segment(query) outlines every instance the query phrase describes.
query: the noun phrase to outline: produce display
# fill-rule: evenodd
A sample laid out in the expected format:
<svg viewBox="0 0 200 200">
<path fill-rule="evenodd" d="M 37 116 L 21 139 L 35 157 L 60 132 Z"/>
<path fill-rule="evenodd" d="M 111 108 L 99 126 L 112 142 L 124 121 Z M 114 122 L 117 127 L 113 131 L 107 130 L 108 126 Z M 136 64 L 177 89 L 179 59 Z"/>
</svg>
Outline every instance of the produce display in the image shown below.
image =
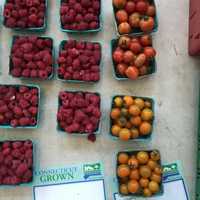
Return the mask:
<svg viewBox="0 0 200 200">
<path fill-rule="evenodd" d="M 58 70 L 58 78 L 64 80 L 74 80 L 84 82 L 96 82 L 100 80 L 100 73 L 101 51 L 101 46 L 99 43 L 93 42 L 88 42 L 72 40 L 67 40 L 69 41 L 65 41 L 61 42 L 60 48 L 59 57 L 57 60 L 59 66 L 57 72 Z"/>
<path fill-rule="evenodd" d="M 113 4 L 115 17 L 117 25 L 118 32 L 120 35 L 133 33 L 134 34 L 152 32 L 157 26 L 155 19 L 156 14 L 156 10 L 155 5 L 153 0 L 133 0 L 135 1 L 129 0 L 113 0 Z"/>
<path fill-rule="evenodd" d="M 145 139 L 150 137 L 152 132 L 153 126 L 154 115 L 153 106 L 153 100 L 148 98 L 135 97 L 129 96 L 115 96 L 113 99 L 111 113 L 110 112 L 111 124 L 111 134 L 116 137 L 123 141 L 127 141 L 131 139 L 136 139 L 141 138 Z"/>
<path fill-rule="evenodd" d="M 13 127 L 11 128 L 19 127 L 23 128 L 24 127 L 28 127 L 32 128 L 36 127 L 38 122 L 39 108 L 39 90 L 37 87 L 25 86 L 4 85 L 0 85 L 0 127 L 3 128 Z"/>
<path fill-rule="evenodd" d="M 35 29 L 39 28 L 43 28 L 45 25 L 46 5 L 46 0 L 6 0 L 6 2 L 4 6 L 4 10 L 3 14 L 4 18 L 4 24 L 6 27 L 13 28 L 28 29 L 35 28 Z"/>
<path fill-rule="evenodd" d="M 61 1 L 60 14 L 61 26 L 63 30 L 80 31 L 98 31 L 100 27 L 100 19 L 101 5 L 101 1 L 99 0 L 63 0 Z"/>
<path fill-rule="evenodd" d="M 38 78 L 43 80 L 48 79 L 53 75 L 53 42 L 51 38 L 32 36 L 14 36 L 11 50 L 10 61 L 10 73 L 13 77 L 32 78 Z"/>
<path fill-rule="evenodd" d="M 0 142 L 0 185 L 15 185 L 32 182 L 33 172 L 33 145 L 32 141 L 28 140 L 24 140 L 26 141 L 6 141 Z"/>
<path fill-rule="evenodd" d="M 112 56 L 115 74 L 118 79 L 128 79 L 135 80 L 139 77 L 150 74 L 154 73 L 156 69 L 155 58 L 156 54 L 156 50 L 152 47 L 152 39 L 150 35 L 142 35 L 144 36 L 136 37 L 126 36 L 122 36 L 116 40 L 112 40 Z"/>
<path fill-rule="evenodd" d="M 57 115 L 58 127 L 61 130 L 66 132 L 70 134 L 74 133 L 77 134 L 88 134 L 88 139 L 92 141 L 95 141 L 95 133 L 98 132 L 100 121 L 101 115 L 100 104 L 101 102 L 100 95 L 96 93 L 84 92 L 71 92 L 63 91 L 59 93 L 59 106 Z"/>
<path fill-rule="evenodd" d="M 119 191 L 121 195 L 130 195 L 139 196 L 150 197 L 159 193 L 162 193 L 162 170 L 160 158 L 160 153 L 156 150 L 152 150 L 154 151 L 140 151 L 126 152 L 122 152 L 118 153 L 117 158 L 117 174 L 119 186 Z"/>
</svg>

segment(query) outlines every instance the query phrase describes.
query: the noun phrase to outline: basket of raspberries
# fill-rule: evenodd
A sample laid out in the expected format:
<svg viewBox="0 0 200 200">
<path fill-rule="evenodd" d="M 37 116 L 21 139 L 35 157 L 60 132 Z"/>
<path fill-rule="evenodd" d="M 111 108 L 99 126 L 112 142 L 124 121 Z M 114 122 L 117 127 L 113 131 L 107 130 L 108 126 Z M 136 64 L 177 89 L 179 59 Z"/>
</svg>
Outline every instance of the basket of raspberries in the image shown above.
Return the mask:
<svg viewBox="0 0 200 200">
<path fill-rule="evenodd" d="M 69 134 L 80 135 L 88 135 L 88 140 L 90 140 L 94 142 L 96 138 L 96 135 L 100 133 L 101 112 L 100 108 L 101 102 L 100 96 L 98 93 L 84 92 L 77 92 L 61 91 L 59 94 L 58 110 L 57 115 L 58 130 L 66 132 Z"/>
<path fill-rule="evenodd" d="M 47 0 L 6 0 L 3 13 L 4 18 L 3 22 L 6 27 L 11 28 L 17 30 L 41 31 L 43 31 L 46 29 L 46 20 L 47 4 Z"/>
<path fill-rule="evenodd" d="M 53 41 L 52 39 L 48 37 L 28 36 L 14 36 L 13 39 L 11 51 L 10 56 L 9 70 L 9 74 L 16 78 L 33 79 L 38 79 L 42 80 L 51 79 L 53 76 Z"/>
<path fill-rule="evenodd" d="M 58 57 L 57 61 L 58 65 L 57 74 L 59 80 L 62 80 L 68 82 L 73 82 L 77 83 L 82 82 L 88 82 L 92 83 L 97 82 L 100 80 L 100 75 L 101 53 L 101 47 L 100 43 L 94 42 L 90 42 L 71 40 L 67 40 L 69 41 L 62 41 L 60 45 L 59 57 Z"/>
<path fill-rule="evenodd" d="M 25 140 L 21 141 L 17 140 L 15 141 L 0 141 L 0 186 L 8 185 L 13 186 L 24 184 L 31 184 L 33 180 L 33 176 L 34 164 L 33 160 L 34 158 L 34 146 L 32 141 L 30 140 Z"/>
<path fill-rule="evenodd" d="M 40 91 L 39 87 L 35 86 L 9 85 L 0 85 L 0 128 L 36 128 L 38 127 L 39 115 L 39 109 Z"/>
<path fill-rule="evenodd" d="M 156 14 L 156 8 L 154 0 L 113 0 L 113 9 L 115 17 L 116 28 L 117 30 L 119 35 L 129 34 L 136 35 L 140 35 L 144 33 L 147 33 L 156 32 L 158 28 L 158 22 Z"/>
<path fill-rule="evenodd" d="M 111 42 L 112 56 L 114 72 L 114 75 L 117 80 L 125 80 L 129 79 L 131 80 L 135 80 L 139 78 L 145 77 L 156 72 L 156 59 L 155 61 L 156 51 L 152 45 L 152 39 L 150 35 L 145 35 L 137 37 L 127 36 L 122 36 L 117 39 L 113 39 Z"/>
<path fill-rule="evenodd" d="M 79 33 L 96 32 L 100 31 L 101 27 L 100 20 L 101 16 L 101 0 L 61 0 L 60 12 L 61 30 L 65 32 Z"/>
<path fill-rule="evenodd" d="M 163 172 L 161 164 L 161 156 L 158 150 L 137 150 L 133 151 L 123 151 L 118 153 L 117 156 L 116 175 L 117 173 L 118 186 L 119 194 L 123 196 L 136 197 L 153 197 L 162 195 L 164 192 L 162 177 Z"/>
</svg>

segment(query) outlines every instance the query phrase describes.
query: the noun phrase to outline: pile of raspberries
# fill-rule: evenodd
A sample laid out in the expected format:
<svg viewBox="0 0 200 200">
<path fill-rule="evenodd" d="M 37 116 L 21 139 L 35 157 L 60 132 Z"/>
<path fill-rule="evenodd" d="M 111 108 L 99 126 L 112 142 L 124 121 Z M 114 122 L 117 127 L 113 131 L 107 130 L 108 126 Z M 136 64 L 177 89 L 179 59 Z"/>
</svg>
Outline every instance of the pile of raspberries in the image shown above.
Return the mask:
<svg viewBox="0 0 200 200">
<path fill-rule="evenodd" d="M 63 29 L 68 30 L 84 31 L 89 30 L 95 30 L 99 28 L 100 26 L 100 11 L 101 9 L 100 0 L 62 0 L 60 11 L 61 24 Z"/>
<path fill-rule="evenodd" d="M 6 27 L 13 28 L 20 28 L 24 29 L 29 28 L 36 28 L 43 27 L 45 24 L 46 3 L 46 0 L 7 0 L 7 2 L 5 3 L 3 15 L 4 15 L 4 24 Z"/>
<path fill-rule="evenodd" d="M 64 91 L 59 93 L 59 106 L 58 110 L 57 117 L 58 124 L 60 129 L 70 134 L 71 133 L 79 133 L 81 134 L 88 133 L 88 139 L 92 141 L 95 141 L 95 134 L 94 134 L 98 129 L 101 116 L 100 105 L 100 97 L 99 95 L 95 93 L 83 92 L 66 92 Z"/>
<path fill-rule="evenodd" d="M 52 75 L 53 71 L 53 58 L 52 54 L 53 50 L 53 43 L 52 39 L 43 37 L 31 36 L 14 36 L 13 43 L 11 51 L 10 60 L 10 71 L 11 75 L 15 77 L 32 78 L 47 79 Z"/>
<path fill-rule="evenodd" d="M 24 183 L 28 183 L 32 181 L 33 173 L 33 146 L 32 141 L 28 140 L 24 141 L 5 141 L 0 143 L 0 185 L 16 185 Z"/>
<path fill-rule="evenodd" d="M 100 77 L 100 72 L 101 50 L 101 46 L 99 43 L 71 40 L 67 40 L 69 41 L 63 41 L 61 44 L 60 52 L 59 53 L 59 57 L 57 60 L 59 66 L 58 69 L 58 76 L 60 79 L 67 80 L 75 80 L 89 82 L 95 82 L 99 81 Z"/>
<path fill-rule="evenodd" d="M 0 86 L 0 126 L 4 126 L 5 125 L 15 127 L 21 127 L 28 126 L 33 127 L 37 125 L 38 113 L 39 100 L 38 96 L 39 94 L 38 88 L 34 87 L 20 86 L 19 87 L 15 86 Z"/>
</svg>

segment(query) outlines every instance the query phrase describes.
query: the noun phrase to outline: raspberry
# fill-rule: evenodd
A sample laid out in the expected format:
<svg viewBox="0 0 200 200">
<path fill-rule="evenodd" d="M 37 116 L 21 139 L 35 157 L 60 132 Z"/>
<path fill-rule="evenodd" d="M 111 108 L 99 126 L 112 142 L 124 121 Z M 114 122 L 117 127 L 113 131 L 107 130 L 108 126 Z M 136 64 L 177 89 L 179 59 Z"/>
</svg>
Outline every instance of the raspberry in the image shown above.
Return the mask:
<svg viewBox="0 0 200 200">
<path fill-rule="evenodd" d="M 99 23 L 98 23 L 95 21 L 94 21 L 90 23 L 89 26 L 91 29 L 97 29 L 99 27 Z"/>
<path fill-rule="evenodd" d="M 33 145 L 32 141 L 28 140 L 24 142 L 24 147 L 28 148 L 32 148 L 33 146 Z"/>
<path fill-rule="evenodd" d="M 85 128 L 85 132 L 90 133 L 92 133 L 94 131 L 94 127 L 92 123 L 88 123 Z"/>
<path fill-rule="evenodd" d="M 7 148 L 4 148 L 2 152 L 2 153 L 4 156 L 8 156 L 10 154 L 11 150 L 8 146 Z"/>
<path fill-rule="evenodd" d="M 30 69 L 25 69 L 22 71 L 22 76 L 24 77 L 28 77 L 26 78 L 30 77 Z"/>
<path fill-rule="evenodd" d="M 0 176 L 5 176 L 7 173 L 7 167 L 3 165 L 0 165 Z"/>
<path fill-rule="evenodd" d="M 26 182 L 24 183 L 29 182 L 32 180 L 32 175 L 33 175 L 31 170 L 26 170 L 26 171 L 23 176 L 23 180 L 22 178 L 23 182 Z"/>
<path fill-rule="evenodd" d="M 12 160 L 12 169 L 17 169 L 20 164 L 21 164 L 20 160 Z"/>
<path fill-rule="evenodd" d="M 16 106 L 15 106 L 13 110 L 16 115 L 21 116 L 22 116 L 23 113 L 21 108 Z"/>
<path fill-rule="evenodd" d="M 29 9 L 29 13 L 33 15 L 33 14 L 37 16 L 38 16 L 37 13 L 38 13 L 38 9 L 36 7 L 32 7 Z M 29 17 L 31 17 L 30 15 Z M 29 19 L 30 21 L 30 18 Z"/>
<path fill-rule="evenodd" d="M 38 75 L 39 73 L 39 78 L 43 79 L 47 79 L 48 77 L 48 73 L 44 70 L 39 70 Z"/>
<path fill-rule="evenodd" d="M 30 103 L 26 100 L 22 98 L 19 100 L 19 105 L 20 107 L 25 109 L 26 108 L 30 106 Z M 33 104 L 32 101 L 30 102 Z M 31 99 L 32 100 L 33 96 Z"/>
<path fill-rule="evenodd" d="M 13 158 L 20 158 L 21 154 L 19 150 L 17 149 L 16 149 L 12 151 L 12 154 Z"/>
<path fill-rule="evenodd" d="M 88 136 L 88 140 L 92 142 L 95 142 L 96 140 L 96 135 L 94 134 L 89 134 Z"/>
<path fill-rule="evenodd" d="M 23 176 L 26 171 L 27 173 L 28 168 L 27 164 L 23 163 L 21 163 L 18 167 L 16 171 L 16 175 L 20 177 L 22 177 Z"/>
<path fill-rule="evenodd" d="M 0 164 L 2 164 L 4 159 L 4 155 L 0 152 Z"/>
<path fill-rule="evenodd" d="M 19 119 L 19 125 L 22 126 L 26 126 L 30 124 L 30 119 L 27 117 L 23 117 Z"/>
<path fill-rule="evenodd" d="M 6 141 L 8 142 L 3 142 L 2 147 L 4 149 L 11 147 L 11 142 Z"/>
<path fill-rule="evenodd" d="M 72 64 L 74 69 L 79 69 L 81 64 L 79 59 L 75 59 Z"/>
<path fill-rule="evenodd" d="M 20 77 L 21 75 L 22 70 L 19 68 L 14 68 L 16 69 L 12 69 L 11 72 L 12 76 L 16 77 Z"/>
<path fill-rule="evenodd" d="M 30 121 L 30 125 L 34 126 L 38 123 L 37 122 L 35 118 L 31 118 Z"/>
<path fill-rule="evenodd" d="M 32 149 L 28 149 L 30 150 L 27 150 L 25 154 L 25 158 L 29 159 L 30 157 L 31 159 L 33 154 Z"/>
<path fill-rule="evenodd" d="M 38 112 L 38 108 L 36 107 L 32 107 L 34 106 L 30 107 L 29 107 L 28 111 L 33 115 L 31 116 L 36 116 Z"/>
<path fill-rule="evenodd" d="M 33 106 L 39 105 L 38 104 L 38 96 L 37 95 L 33 95 L 30 101 Z"/>
<path fill-rule="evenodd" d="M 82 9 L 82 7 L 80 3 L 76 3 L 74 6 L 74 8 L 77 13 L 81 13 Z"/>
<path fill-rule="evenodd" d="M 21 147 L 22 147 L 23 143 L 19 141 L 14 142 L 12 143 L 12 147 L 15 149 L 17 149 Z"/>
<path fill-rule="evenodd" d="M 33 70 L 35 69 L 31 70 L 30 75 L 31 78 L 37 78 L 38 77 L 38 73 L 37 70 Z"/>
</svg>

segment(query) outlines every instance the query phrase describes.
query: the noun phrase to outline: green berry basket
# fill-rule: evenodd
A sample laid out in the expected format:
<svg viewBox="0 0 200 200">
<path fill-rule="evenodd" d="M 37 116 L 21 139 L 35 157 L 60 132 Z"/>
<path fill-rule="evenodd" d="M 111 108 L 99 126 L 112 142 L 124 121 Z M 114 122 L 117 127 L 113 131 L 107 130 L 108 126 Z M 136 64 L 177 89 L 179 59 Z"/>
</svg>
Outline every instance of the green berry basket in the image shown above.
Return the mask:
<svg viewBox="0 0 200 200">
<path fill-rule="evenodd" d="M 145 198 L 141 192 L 140 190 L 138 193 L 132 194 L 128 194 L 126 195 L 121 193 L 119 188 L 120 186 L 119 181 L 119 177 L 118 179 L 117 173 L 118 159 L 117 159 L 119 154 L 122 153 L 127 153 L 129 156 L 134 155 L 135 155 L 141 151 L 148 152 L 146 153 L 150 153 L 154 151 L 161 153 L 160 152 L 160 151 L 156 149 L 150 150 L 139 149 L 135 150 L 124 150 L 117 153 L 116 154 L 115 163 L 116 161 L 116 174 L 117 184 L 118 192 L 120 196 L 130 198 L 132 199 L 134 197 L 139 198 L 143 198 L 141 197 Z M 160 188 L 159 192 L 155 194 L 154 194 L 150 197 L 158 197 L 163 195 L 164 193 L 163 178 L 163 174 L 161 178 Z M 162 160 L 160 159 L 158 163 L 162 168 Z"/>
<path fill-rule="evenodd" d="M 110 44 L 111 48 L 111 53 L 113 68 L 113 75 L 116 80 L 120 81 L 131 80 L 127 77 L 125 77 L 118 73 L 116 67 L 117 64 L 114 62 L 113 57 L 112 55 L 114 51 L 117 47 L 118 41 L 118 39 L 112 39 Z M 142 79 L 154 74 L 154 72 L 155 74 L 157 70 L 157 66 L 156 59 L 154 58 L 150 60 L 150 64 L 148 68 L 148 73 L 146 75 L 140 76 L 136 79 L 139 80 L 137 79 Z"/>
<path fill-rule="evenodd" d="M 144 100 L 146 100 L 150 102 L 151 102 L 151 108 L 154 114 L 154 116 L 151 122 L 152 128 L 151 132 L 149 132 L 151 133 L 145 136 L 139 136 L 139 137 L 135 139 L 131 139 L 127 141 L 126 142 L 126 143 L 133 142 L 148 142 L 152 140 L 153 128 L 154 128 L 155 112 L 155 103 L 154 99 L 146 97 L 135 96 L 131 96 L 131 97 L 136 98 L 140 98 Z M 112 125 L 113 125 L 111 117 L 110 118 L 109 116 L 110 120 L 109 137 L 113 140 L 118 141 L 116 140 L 121 141 L 119 138 L 119 137 L 113 135 L 111 129 L 112 129 Z M 114 100 L 116 97 L 120 97 L 122 98 L 126 95 L 114 95 L 112 98 L 111 106 L 111 110 L 114 106 Z"/>
<path fill-rule="evenodd" d="M 0 86 L 13 87 L 18 88 L 22 86 L 28 87 L 30 89 L 37 89 L 38 91 L 38 112 L 36 118 L 36 125 L 30 126 L 32 125 L 28 126 L 21 126 L 13 127 L 9 124 L 4 124 L 0 125 L 0 129 L 37 129 L 39 126 L 40 110 L 39 112 L 40 108 L 39 110 L 40 106 L 40 95 L 41 95 L 40 91 L 40 87 L 36 85 L 29 84 L 23 85 L 15 84 L 17 85 L 5 84 L 0 84 Z"/>
<path fill-rule="evenodd" d="M 25 31 L 32 32 L 45 32 L 45 31 L 47 27 L 47 20 L 48 4 L 48 0 L 45 0 L 45 9 L 44 22 L 43 26 L 39 27 L 31 27 L 23 28 L 15 27 L 11 28 L 6 26 L 5 22 L 5 18 L 3 15 L 3 25 L 7 28 L 13 29 L 15 31 L 20 31 L 27 32 Z M 5 6 L 8 1 L 9 0 L 5 0 L 4 6 L 5 8 Z"/>
<path fill-rule="evenodd" d="M 75 136 L 88 136 L 88 133 L 84 132 L 85 133 L 69 133 L 65 131 L 60 126 L 58 120 L 57 121 L 57 131 L 60 132 Z M 98 135 L 100 135 L 101 131 L 102 119 L 102 114 L 101 117 L 100 116 L 98 127 L 96 129 L 93 133 L 93 134 Z M 64 92 L 77 93 L 81 92 L 79 93 L 92 93 L 92 92 L 83 91 L 67 90 L 68 91 L 62 91 Z M 61 104 L 61 101 L 59 97 L 58 98 L 58 108 L 57 112 L 58 111 Z M 96 92 L 94 93 L 93 94 L 99 95 L 97 96 L 101 97 L 100 93 Z M 101 107 L 102 101 L 100 98 L 100 109 L 101 111 Z"/>
<path fill-rule="evenodd" d="M 116 31 L 118 36 L 125 35 L 129 35 L 138 36 L 149 33 L 154 33 L 158 31 L 158 23 L 159 25 L 158 20 L 157 13 L 157 9 L 156 9 L 156 13 L 154 17 L 154 23 L 155 21 L 154 28 L 149 32 L 144 33 L 140 28 L 136 28 L 131 32 L 128 34 L 120 34 L 118 30 L 118 26 L 117 21 L 115 14 L 117 10 L 116 7 L 115 9 L 113 4 L 112 8 L 113 6 L 113 13 L 115 21 L 115 25 Z M 147 0 L 151 3 L 150 4 L 155 6 L 155 9 L 156 7 L 156 5 L 154 0 Z"/>
<path fill-rule="evenodd" d="M 103 17 L 102 8 L 102 1 L 100 0 L 100 5 L 101 3 L 100 7 L 99 22 L 99 27 L 95 29 L 80 30 L 64 29 L 64 28 L 61 21 L 61 15 L 60 18 L 60 28 L 62 32 L 70 33 L 75 34 L 83 34 L 92 33 L 96 33 L 101 31 L 103 27 L 103 20 L 102 15 Z M 60 0 L 60 6 L 61 8 L 61 4 L 65 1 L 64 0 Z"/>
<path fill-rule="evenodd" d="M 11 73 L 11 71 L 13 67 L 12 58 L 11 60 L 12 47 L 14 44 L 16 39 L 22 36 L 14 35 L 12 39 L 11 47 L 10 51 L 9 62 L 9 75 L 15 78 L 17 78 L 23 80 L 39 80 L 43 81 L 52 80 L 54 77 L 54 71 L 55 71 L 54 67 L 54 63 L 55 53 L 53 46 L 53 39 L 50 37 L 41 36 L 43 37 L 37 37 L 40 39 L 48 39 L 52 41 L 52 52 L 51 50 L 52 56 L 52 71 L 50 75 L 49 75 L 47 79 L 42 79 L 38 77 L 34 78 L 30 77 L 14 77 Z"/>
<path fill-rule="evenodd" d="M 33 152 L 32 156 L 33 160 L 32 169 L 32 180 L 26 183 L 21 183 L 12 185 L 6 184 L 0 184 L 0 189 L 12 189 L 14 187 L 32 187 L 34 183 L 35 179 L 35 178 L 34 174 L 37 167 L 38 167 L 38 163 L 36 162 L 38 162 L 37 157 L 38 157 L 37 144 L 35 141 L 28 139 L 7 139 L 3 140 L 0 140 L 0 146 L 1 146 L 3 142 L 24 142 L 28 141 L 32 142 L 33 147 L 32 148 Z"/>
<path fill-rule="evenodd" d="M 98 81 L 90 81 L 76 80 L 72 79 L 66 80 L 60 77 L 59 76 L 58 71 L 57 73 L 59 66 L 60 65 L 56 63 L 56 79 L 63 82 L 70 83 L 78 83 L 93 84 L 98 83 L 100 81 L 101 77 L 100 78 Z M 99 65 L 100 73 L 100 77 L 102 73 L 102 44 L 99 42 L 91 42 L 94 43 L 99 44 L 101 48 L 101 57 Z M 67 41 L 68 40 L 64 40 L 62 41 L 61 42 L 59 46 L 59 51 L 60 52 L 61 50 L 63 50 L 64 46 Z M 81 41 L 84 42 L 89 42 L 87 41 Z M 59 53 L 58 53 L 57 58 L 59 55 Z"/>
</svg>

